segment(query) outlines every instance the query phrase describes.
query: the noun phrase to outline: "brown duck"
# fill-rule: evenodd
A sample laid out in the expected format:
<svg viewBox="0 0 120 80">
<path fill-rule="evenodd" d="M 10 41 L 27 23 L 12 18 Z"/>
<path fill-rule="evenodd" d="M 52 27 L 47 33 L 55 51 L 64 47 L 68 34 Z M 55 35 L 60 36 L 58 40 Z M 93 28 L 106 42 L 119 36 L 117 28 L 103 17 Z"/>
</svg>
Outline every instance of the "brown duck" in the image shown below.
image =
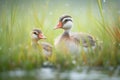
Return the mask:
<svg viewBox="0 0 120 80">
<path fill-rule="evenodd" d="M 46 37 L 45 37 L 40 29 L 33 29 L 31 35 L 32 41 L 32 45 L 35 49 L 36 48 L 38 47 L 42 49 L 42 53 L 47 57 L 51 56 L 52 52 L 52 45 L 46 42 L 39 42 L 41 43 L 37 42 L 41 39 L 46 39 Z"/>
<path fill-rule="evenodd" d="M 56 27 L 54 28 L 57 29 L 63 29 L 64 31 L 62 34 L 55 39 L 55 43 L 53 44 L 55 44 L 55 48 L 59 51 L 66 51 L 73 54 L 77 54 L 81 52 L 82 51 L 86 51 L 84 52 L 88 51 L 88 48 L 95 49 L 96 45 L 96 40 L 89 34 L 84 33 L 80 32 L 72 33 L 70 31 L 73 26 L 73 21 L 71 16 L 69 15 L 64 15 L 60 17 L 59 20 L 59 21 Z"/>
</svg>

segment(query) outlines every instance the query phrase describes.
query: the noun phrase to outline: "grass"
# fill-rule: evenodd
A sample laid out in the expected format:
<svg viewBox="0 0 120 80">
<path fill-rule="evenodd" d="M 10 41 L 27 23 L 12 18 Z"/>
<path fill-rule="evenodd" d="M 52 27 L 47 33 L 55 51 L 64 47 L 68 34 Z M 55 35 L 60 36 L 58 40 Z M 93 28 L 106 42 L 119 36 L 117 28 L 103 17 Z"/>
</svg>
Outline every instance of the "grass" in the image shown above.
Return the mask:
<svg viewBox="0 0 120 80">
<path fill-rule="evenodd" d="M 33 5 L 26 8 L 20 6 L 16 4 L 12 5 L 12 2 L 9 8 L 9 4 L 7 0 L 1 8 L 0 13 L 0 71 L 13 70 L 11 69 L 20 68 L 29 70 L 30 69 L 42 67 L 42 65 L 46 60 L 41 54 L 41 53 L 34 50 L 31 46 L 31 42 L 30 33 L 33 28 L 40 28 L 47 37 L 47 38 L 46 42 L 50 42 L 53 46 L 55 37 L 56 37 L 60 34 L 61 34 L 62 30 L 54 31 L 53 28 L 56 25 L 58 17 L 64 13 L 69 13 L 70 11 L 70 15 L 72 15 L 74 19 L 74 26 L 78 26 L 73 28 L 73 31 L 80 32 L 80 31 L 88 33 L 90 33 L 103 42 L 102 45 L 102 49 L 101 51 L 97 51 L 94 53 L 92 52 L 88 54 L 82 53 L 79 56 L 76 60 L 76 64 L 70 54 L 64 54 L 60 52 L 56 52 L 54 48 L 53 51 L 53 56 L 48 59 L 55 67 L 63 69 L 71 69 L 76 67 L 77 66 L 92 66 L 90 67 L 98 66 L 107 67 L 112 66 L 116 67 L 120 65 L 120 20 L 119 20 L 120 16 L 119 15 L 114 15 L 115 10 L 114 10 L 110 8 L 111 12 L 114 11 L 112 14 L 115 16 L 110 16 L 112 20 L 107 20 L 105 15 L 103 11 L 102 1 L 101 0 L 97 0 L 96 2 L 97 4 L 97 8 L 99 17 L 94 15 L 91 5 L 86 6 L 86 13 L 83 18 L 79 11 L 76 13 L 80 13 L 76 15 L 75 13 L 71 11 L 73 9 L 61 7 L 55 7 L 59 10 L 54 10 L 50 11 L 49 5 L 50 1 L 49 0 L 44 4 L 39 6 L 34 3 L 33 4 Z M 87 20 L 83 20 L 86 15 Z M 112 25 L 108 23 L 112 21 Z M 119 16 L 119 17 L 115 17 L 118 16 Z"/>
</svg>

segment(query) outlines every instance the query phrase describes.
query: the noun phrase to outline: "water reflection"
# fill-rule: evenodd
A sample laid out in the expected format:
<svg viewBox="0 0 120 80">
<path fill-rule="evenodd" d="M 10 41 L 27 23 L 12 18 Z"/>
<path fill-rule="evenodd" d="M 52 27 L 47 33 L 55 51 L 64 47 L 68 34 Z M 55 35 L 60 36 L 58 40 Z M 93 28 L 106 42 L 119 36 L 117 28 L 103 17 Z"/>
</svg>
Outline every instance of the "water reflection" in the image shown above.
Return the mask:
<svg viewBox="0 0 120 80">
<path fill-rule="evenodd" d="M 119 67 L 115 70 L 113 75 L 110 75 L 107 71 L 94 69 L 90 69 L 87 67 L 80 67 L 73 70 L 69 71 L 64 71 L 62 72 L 52 68 L 45 68 L 37 69 L 29 71 L 21 70 L 20 69 L 7 72 L 4 72 L 0 73 L 1 80 L 17 80 L 15 79 L 24 80 L 64 80 L 62 79 L 67 80 L 65 79 L 70 80 L 99 80 L 97 79 L 104 80 L 120 80 L 120 76 L 118 75 L 120 71 L 120 67 Z"/>
<path fill-rule="evenodd" d="M 41 80 L 39 79 L 44 80 L 55 80 L 57 73 L 57 72 L 50 68 L 41 68 L 41 69 L 37 71 L 37 75 L 36 76 L 37 80 Z"/>
</svg>

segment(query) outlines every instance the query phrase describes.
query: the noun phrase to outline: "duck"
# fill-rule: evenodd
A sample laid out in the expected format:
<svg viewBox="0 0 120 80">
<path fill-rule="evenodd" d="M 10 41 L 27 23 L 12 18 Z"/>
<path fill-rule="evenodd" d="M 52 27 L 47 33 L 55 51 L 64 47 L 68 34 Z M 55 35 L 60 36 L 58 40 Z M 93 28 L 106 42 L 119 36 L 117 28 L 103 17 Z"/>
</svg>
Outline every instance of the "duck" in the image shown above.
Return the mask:
<svg viewBox="0 0 120 80">
<path fill-rule="evenodd" d="M 31 42 L 32 47 L 36 49 L 37 48 L 39 47 L 39 50 L 40 48 L 44 56 L 48 58 L 49 57 L 52 55 L 52 45 L 50 43 L 44 42 L 39 42 L 39 40 L 44 39 L 46 39 L 46 36 L 42 33 L 43 32 L 39 29 L 36 28 L 32 30 L 31 34 L 32 44 Z"/>
<path fill-rule="evenodd" d="M 60 51 L 65 52 L 67 52 L 73 54 L 78 54 L 82 52 L 82 51 L 87 52 L 88 52 L 88 51 L 90 47 L 93 51 L 94 50 L 96 46 L 96 42 L 95 38 L 91 35 L 87 33 L 79 32 L 71 32 L 71 28 L 73 27 L 73 20 L 71 16 L 69 15 L 62 15 L 59 19 L 57 26 L 56 25 L 54 29 L 56 30 L 57 29 L 62 29 L 65 31 L 55 39 L 54 43 L 56 50 L 62 52 Z"/>
</svg>

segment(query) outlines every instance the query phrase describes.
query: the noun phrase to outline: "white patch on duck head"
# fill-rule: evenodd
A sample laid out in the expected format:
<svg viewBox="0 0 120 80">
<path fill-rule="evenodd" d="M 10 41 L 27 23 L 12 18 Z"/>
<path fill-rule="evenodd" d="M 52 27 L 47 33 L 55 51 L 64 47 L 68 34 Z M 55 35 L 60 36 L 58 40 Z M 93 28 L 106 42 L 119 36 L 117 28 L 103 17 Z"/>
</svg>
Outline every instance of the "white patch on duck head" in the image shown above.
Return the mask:
<svg viewBox="0 0 120 80">
<path fill-rule="evenodd" d="M 36 34 L 32 34 L 32 39 L 36 40 L 39 39 L 37 35 Z"/>
<path fill-rule="evenodd" d="M 31 39 L 38 40 L 39 40 L 38 35 L 36 34 L 34 34 L 34 31 L 31 36 L 33 38 Z"/>
<path fill-rule="evenodd" d="M 73 22 L 69 21 L 67 21 L 63 26 L 62 28 L 65 29 L 71 29 L 73 25 Z"/>
<path fill-rule="evenodd" d="M 73 25 L 72 18 L 68 18 L 70 17 L 66 18 L 65 18 L 62 20 L 63 26 L 62 28 L 65 29 L 71 29 Z"/>
</svg>

